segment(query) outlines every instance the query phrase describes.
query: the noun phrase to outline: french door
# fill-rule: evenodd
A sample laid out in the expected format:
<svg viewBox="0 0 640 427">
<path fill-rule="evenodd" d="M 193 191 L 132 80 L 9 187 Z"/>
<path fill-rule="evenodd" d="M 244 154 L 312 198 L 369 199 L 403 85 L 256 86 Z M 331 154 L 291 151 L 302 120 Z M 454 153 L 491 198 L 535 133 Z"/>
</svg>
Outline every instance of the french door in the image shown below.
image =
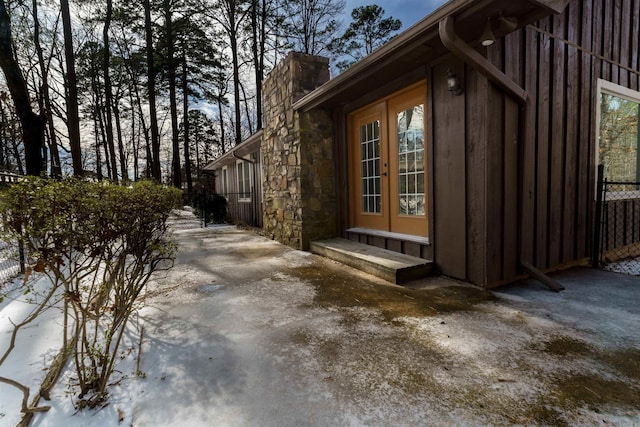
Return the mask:
<svg viewBox="0 0 640 427">
<path fill-rule="evenodd" d="M 422 84 L 408 89 L 351 114 L 349 122 L 350 216 L 352 226 L 426 237 L 428 235 L 426 186 L 425 125 L 425 105 L 426 87 Z"/>
</svg>

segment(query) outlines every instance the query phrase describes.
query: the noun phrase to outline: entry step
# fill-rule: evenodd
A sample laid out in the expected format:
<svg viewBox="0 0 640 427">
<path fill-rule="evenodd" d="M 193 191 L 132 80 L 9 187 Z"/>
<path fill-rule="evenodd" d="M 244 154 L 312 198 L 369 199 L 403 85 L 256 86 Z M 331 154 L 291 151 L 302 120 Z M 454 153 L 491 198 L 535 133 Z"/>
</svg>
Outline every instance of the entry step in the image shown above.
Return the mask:
<svg viewBox="0 0 640 427">
<path fill-rule="evenodd" d="M 400 284 L 429 275 L 432 269 L 433 262 L 431 261 L 357 242 L 341 238 L 333 238 L 326 240 L 311 242 L 310 247 L 311 252 L 339 262 L 396 284 Z"/>
</svg>

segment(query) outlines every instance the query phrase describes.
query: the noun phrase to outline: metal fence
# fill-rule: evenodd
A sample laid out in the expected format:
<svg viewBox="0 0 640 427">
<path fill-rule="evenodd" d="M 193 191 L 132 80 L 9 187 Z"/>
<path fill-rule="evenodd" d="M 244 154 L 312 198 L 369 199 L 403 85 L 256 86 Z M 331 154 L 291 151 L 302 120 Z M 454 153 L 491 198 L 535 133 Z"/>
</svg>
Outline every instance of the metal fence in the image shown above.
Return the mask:
<svg viewBox="0 0 640 427">
<path fill-rule="evenodd" d="M 594 251 L 593 266 L 626 274 L 640 275 L 640 182 L 614 182 L 603 179 L 603 169 L 601 164 L 598 168 L 598 178 L 596 204 L 596 220 L 594 238 Z"/>
<path fill-rule="evenodd" d="M 24 273 L 24 253 L 17 242 L 9 242 L 0 240 L 0 287 L 21 273 Z"/>
<path fill-rule="evenodd" d="M 0 287 L 21 273 L 25 271 L 24 251 L 19 243 L 15 241 L 6 240 L 2 235 L 2 231 L 1 227 L 2 221 L 0 221 Z M 0 187 L 5 187 L 21 179 L 21 175 L 8 172 L 0 171 Z"/>
</svg>

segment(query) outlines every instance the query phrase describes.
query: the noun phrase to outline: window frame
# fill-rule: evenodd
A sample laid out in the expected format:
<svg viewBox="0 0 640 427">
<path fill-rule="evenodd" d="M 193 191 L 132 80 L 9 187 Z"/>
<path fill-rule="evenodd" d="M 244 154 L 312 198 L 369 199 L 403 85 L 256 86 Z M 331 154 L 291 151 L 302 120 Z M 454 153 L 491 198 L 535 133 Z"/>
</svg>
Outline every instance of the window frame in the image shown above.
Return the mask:
<svg viewBox="0 0 640 427">
<path fill-rule="evenodd" d="M 244 160 L 237 160 L 236 165 L 236 175 L 238 187 L 238 202 L 246 203 L 251 202 L 252 184 L 251 180 L 252 172 L 250 167 L 250 163 Z M 245 170 L 248 171 L 246 178 L 246 184 L 244 180 Z M 245 197 L 246 194 L 249 197 Z"/>
<path fill-rule="evenodd" d="M 602 94 L 612 95 L 636 103 L 640 106 L 640 92 L 600 78 L 597 81 L 596 117 L 595 126 L 595 164 L 596 166 L 600 164 L 600 134 L 601 110 Z M 640 156 L 640 152 L 636 152 L 636 156 Z"/>
<path fill-rule="evenodd" d="M 228 180 L 229 175 L 228 168 L 227 166 L 223 166 L 222 169 L 222 181 L 221 186 L 222 194 L 225 198 L 228 197 L 229 191 L 229 178 Z"/>
</svg>

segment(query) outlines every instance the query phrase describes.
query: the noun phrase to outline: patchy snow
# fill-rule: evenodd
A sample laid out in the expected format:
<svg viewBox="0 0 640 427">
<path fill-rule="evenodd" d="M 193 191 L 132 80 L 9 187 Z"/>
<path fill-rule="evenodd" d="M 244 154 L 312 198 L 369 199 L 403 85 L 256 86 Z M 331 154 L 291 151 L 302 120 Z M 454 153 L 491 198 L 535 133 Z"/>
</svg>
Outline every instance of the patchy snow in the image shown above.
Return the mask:
<svg viewBox="0 0 640 427">
<path fill-rule="evenodd" d="M 640 257 L 633 258 L 614 262 L 607 263 L 603 269 L 614 272 L 632 275 L 636 276 L 640 276 Z"/>
<path fill-rule="evenodd" d="M 307 253 L 293 250 L 254 234 L 230 226 L 201 228 L 198 220 L 183 212 L 171 223 L 180 248 L 174 269 L 158 273 L 145 291 L 142 308 L 129 326 L 107 405 L 99 410 L 75 410 L 76 393 L 73 371 L 67 368 L 52 393 L 51 410 L 35 416 L 33 426 L 101 426 L 128 425 L 138 426 L 181 425 L 261 426 L 337 425 L 352 426 L 387 425 L 504 425 L 517 424 L 640 425 L 640 411 L 616 400 L 596 402 L 576 400 L 572 382 L 576 378 L 602 378 L 602 383 L 620 387 L 616 392 L 640 390 L 640 380 L 633 364 L 626 373 L 624 356 L 640 354 L 639 306 L 640 279 L 588 271 L 559 279 L 568 290 L 559 294 L 546 291 L 533 281 L 496 291 L 495 298 L 460 309 L 421 315 L 401 307 L 443 286 L 461 287 L 460 283 L 441 279 L 436 286 L 427 280 L 416 291 L 393 287 L 379 280 Z M 37 323 L 22 331 L 18 347 L 0 374 L 23 381 L 36 390 L 60 344 L 60 312 L 52 308 Z M 20 394 L 0 384 L 0 426 L 13 426 L 19 421 Z M 7 319 L 26 315 L 29 307 L 18 299 L 0 304 L 0 350 L 6 348 L 8 333 Z M 340 287 L 385 297 L 361 303 L 362 294 L 340 294 Z M 326 294 L 338 282 L 337 296 Z M 433 303 L 441 304 L 442 295 L 434 293 Z M 621 354 L 621 366 L 611 362 Z M 137 349 L 142 335 L 142 353 Z M 137 375 L 138 360 L 143 375 Z"/>
</svg>

